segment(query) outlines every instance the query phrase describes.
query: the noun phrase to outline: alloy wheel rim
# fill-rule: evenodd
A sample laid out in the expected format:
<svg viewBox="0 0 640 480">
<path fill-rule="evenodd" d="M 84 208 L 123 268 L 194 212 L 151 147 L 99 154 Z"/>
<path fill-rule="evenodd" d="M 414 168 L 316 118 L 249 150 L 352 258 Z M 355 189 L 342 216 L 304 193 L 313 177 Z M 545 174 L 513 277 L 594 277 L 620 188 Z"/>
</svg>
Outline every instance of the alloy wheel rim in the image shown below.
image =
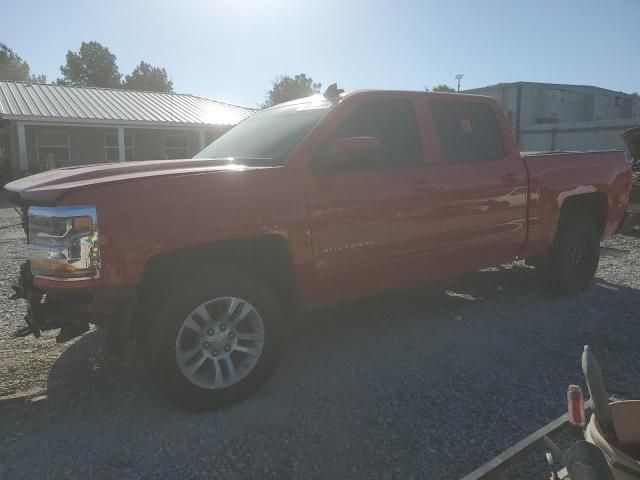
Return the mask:
<svg viewBox="0 0 640 480">
<path fill-rule="evenodd" d="M 246 300 L 236 297 L 217 297 L 201 304 L 188 315 L 183 322 L 177 336 L 175 348 L 177 365 L 182 374 L 192 383 L 203 388 L 216 390 L 226 388 L 238 383 L 253 370 L 262 354 L 265 338 L 264 323 L 258 311 Z"/>
</svg>

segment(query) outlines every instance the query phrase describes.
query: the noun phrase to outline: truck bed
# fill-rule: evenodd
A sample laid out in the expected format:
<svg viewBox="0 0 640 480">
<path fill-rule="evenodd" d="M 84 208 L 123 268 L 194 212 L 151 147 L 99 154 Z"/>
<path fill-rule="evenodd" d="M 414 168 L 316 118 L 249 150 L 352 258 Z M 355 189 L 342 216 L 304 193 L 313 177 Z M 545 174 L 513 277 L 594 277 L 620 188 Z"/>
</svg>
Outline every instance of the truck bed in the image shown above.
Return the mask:
<svg viewBox="0 0 640 480">
<path fill-rule="evenodd" d="M 564 199 L 572 195 L 587 193 L 596 193 L 607 197 L 606 225 L 603 225 L 603 237 L 614 234 L 623 221 L 629 198 L 630 173 L 624 151 L 618 150 L 607 150 L 608 151 L 522 153 L 522 157 L 529 176 L 529 197 L 527 253 L 532 256 L 546 248 L 554 238 L 559 218 L 560 206 Z"/>
</svg>

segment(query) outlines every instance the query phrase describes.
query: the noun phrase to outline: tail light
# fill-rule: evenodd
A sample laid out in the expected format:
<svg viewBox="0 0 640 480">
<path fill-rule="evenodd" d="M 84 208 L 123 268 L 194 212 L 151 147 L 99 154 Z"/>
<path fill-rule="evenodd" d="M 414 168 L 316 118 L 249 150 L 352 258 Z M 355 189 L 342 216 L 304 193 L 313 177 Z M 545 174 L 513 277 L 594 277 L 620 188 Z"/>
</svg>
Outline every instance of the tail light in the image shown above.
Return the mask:
<svg viewBox="0 0 640 480">
<path fill-rule="evenodd" d="M 577 427 L 582 427 L 586 424 L 585 418 L 584 399 L 581 387 L 577 385 L 570 385 L 567 392 L 568 408 L 568 419 L 570 424 Z"/>
</svg>

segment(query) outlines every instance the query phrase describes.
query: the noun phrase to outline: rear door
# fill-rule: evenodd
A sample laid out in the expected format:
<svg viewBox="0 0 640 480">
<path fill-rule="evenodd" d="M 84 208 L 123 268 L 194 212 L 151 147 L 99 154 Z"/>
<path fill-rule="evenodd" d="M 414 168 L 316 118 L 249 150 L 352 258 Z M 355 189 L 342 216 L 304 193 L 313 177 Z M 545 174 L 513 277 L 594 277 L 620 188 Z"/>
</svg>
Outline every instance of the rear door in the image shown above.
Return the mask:
<svg viewBox="0 0 640 480">
<path fill-rule="evenodd" d="M 441 197 L 442 231 L 439 243 L 443 250 L 443 267 L 447 273 L 454 273 L 512 261 L 521 252 L 526 236 L 526 204 L 527 200 L 526 171 L 519 152 L 514 146 L 504 140 L 501 131 L 509 131 L 503 116 L 497 116 L 492 104 L 482 99 L 470 100 L 466 97 L 447 96 L 440 100 L 431 95 L 428 102 L 439 146 L 437 176 L 442 190 Z"/>
</svg>

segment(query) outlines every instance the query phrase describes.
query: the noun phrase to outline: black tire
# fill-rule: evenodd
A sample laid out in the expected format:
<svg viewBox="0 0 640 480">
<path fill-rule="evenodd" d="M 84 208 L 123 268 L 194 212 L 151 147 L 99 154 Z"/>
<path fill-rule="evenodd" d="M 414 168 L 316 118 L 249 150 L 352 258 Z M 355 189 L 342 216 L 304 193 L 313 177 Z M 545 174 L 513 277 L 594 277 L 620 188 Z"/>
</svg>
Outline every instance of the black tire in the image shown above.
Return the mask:
<svg viewBox="0 0 640 480">
<path fill-rule="evenodd" d="M 554 242 L 548 253 L 533 262 L 543 287 L 554 292 L 570 294 L 580 292 L 588 289 L 592 283 L 599 263 L 600 249 L 598 230 L 596 224 L 593 219 L 586 215 L 579 214 L 562 220 L 558 228 Z"/>
<path fill-rule="evenodd" d="M 236 267 L 221 267 L 202 272 L 193 272 L 188 281 L 175 286 L 161 303 L 151 312 L 144 312 L 155 319 L 147 321 L 147 338 L 144 344 L 143 353 L 146 357 L 149 371 L 157 388 L 169 401 L 182 408 L 193 411 L 205 411 L 223 407 L 240 401 L 254 393 L 270 376 L 274 370 L 284 348 L 286 328 L 280 303 L 269 287 L 253 275 Z M 236 383 L 225 388 L 215 389 L 204 388 L 195 384 L 182 373 L 176 359 L 176 343 L 181 326 L 187 317 L 195 308 L 211 299 L 221 297 L 237 297 L 250 303 L 259 314 L 264 325 L 264 342 L 261 354 L 252 370 Z"/>
</svg>

